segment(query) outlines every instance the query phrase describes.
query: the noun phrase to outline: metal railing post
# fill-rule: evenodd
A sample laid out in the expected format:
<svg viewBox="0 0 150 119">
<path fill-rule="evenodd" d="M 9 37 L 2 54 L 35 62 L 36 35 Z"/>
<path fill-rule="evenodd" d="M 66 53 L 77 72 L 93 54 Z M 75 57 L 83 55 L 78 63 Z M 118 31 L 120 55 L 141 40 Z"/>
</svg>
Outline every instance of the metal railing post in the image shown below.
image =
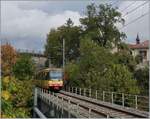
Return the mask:
<svg viewBox="0 0 150 119">
<path fill-rule="evenodd" d="M 91 108 L 89 108 L 89 119 L 91 115 Z"/>
<path fill-rule="evenodd" d="M 107 114 L 107 118 L 109 118 L 109 114 Z"/>
<path fill-rule="evenodd" d="M 37 105 L 37 88 L 35 88 L 34 91 L 34 107 L 38 106 Z"/>
<path fill-rule="evenodd" d="M 56 105 L 57 105 L 56 109 L 58 110 L 58 107 L 59 103 L 58 105 L 59 99 L 57 94 L 56 98 L 57 102 Z"/>
<path fill-rule="evenodd" d="M 95 93 L 95 97 L 97 100 L 97 89 Z"/>
<path fill-rule="evenodd" d="M 114 93 L 114 92 L 111 93 L 112 105 L 114 101 L 113 97 Z"/>
<path fill-rule="evenodd" d="M 72 94 L 74 91 L 73 90 L 74 88 L 72 86 Z"/>
<path fill-rule="evenodd" d="M 62 96 L 62 103 L 61 104 L 62 108 L 61 106 L 62 116 L 63 114 L 63 107 L 64 105 L 63 100 L 64 100 Z"/>
<path fill-rule="evenodd" d="M 138 106 L 138 101 L 137 103 L 138 99 L 138 97 L 139 96 L 135 95 L 135 107 L 137 110 Z"/>
<path fill-rule="evenodd" d="M 79 112 L 79 103 L 77 103 L 77 115 Z"/>
<path fill-rule="evenodd" d="M 86 96 L 86 89 L 84 87 L 84 96 Z"/>
<path fill-rule="evenodd" d="M 124 108 L 124 101 L 125 101 L 124 97 L 124 93 L 122 93 L 122 105 Z"/>
<path fill-rule="evenodd" d="M 75 89 L 75 94 L 77 94 L 77 86 Z"/>
<path fill-rule="evenodd" d="M 105 91 L 103 91 L 103 101 L 105 101 Z"/>
<path fill-rule="evenodd" d="M 89 97 L 91 97 L 91 89 L 89 89 Z"/>
<path fill-rule="evenodd" d="M 81 89 L 80 87 L 80 91 L 79 95 L 81 95 Z"/>
<path fill-rule="evenodd" d="M 68 99 L 68 104 L 69 102 L 68 108 L 70 111 L 70 99 Z"/>
<path fill-rule="evenodd" d="M 43 89 L 41 89 L 41 96 L 43 100 Z"/>
<path fill-rule="evenodd" d="M 70 91 L 70 87 L 67 88 L 69 88 L 68 91 L 69 93 Z"/>
</svg>

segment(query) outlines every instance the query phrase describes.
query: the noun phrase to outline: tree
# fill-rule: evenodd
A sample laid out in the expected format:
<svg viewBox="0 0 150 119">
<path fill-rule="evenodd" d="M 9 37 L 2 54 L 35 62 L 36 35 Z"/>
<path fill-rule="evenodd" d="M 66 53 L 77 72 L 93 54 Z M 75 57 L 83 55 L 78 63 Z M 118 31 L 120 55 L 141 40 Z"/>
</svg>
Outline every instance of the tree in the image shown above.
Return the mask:
<svg viewBox="0 0 150 119">
<path fill-rule="evenodd" d="M 128 44 L 122 43 L 120 43 L 118 48 L 118 52 L 116 53 L 115 54 L 117 61 L 118 64 L 120 64 L 124 65 L 128 67 L 129 71 L 134 72 L 136 67 L 137 62 L 136 61 L 134 57 L 133 57 L 129 48 L 127 45 Z"/>
<path fill-rule="evenodd" d="M 116 24 L 124 24 L 124 20 L 125 19 L 121 18 L 121 13 L 117 11 L 117 8 L 113 8 L 111 5 L 105 4 L 101 4 L 98 6 L 94 5 L 96 4 L 92 4 L 87 6 L 87 17 L 81 18 L 80 21 L 83 26 L 84 32 L 84 34 L 89 36 L 94 41 L 99 44 L 99 45 L 104 47 L 109 48 L 113 47 L 113 45 L 118 45 L 122 40 L 126 38 L 125 34 L 124 33 L 119 31 L 119 30 L 116 26 Z"/>
<path fill-rule="evenodd" d="M 139 92 L 140 92 L 138 87 L 137 82 L 133 77 L 132 74 L 125 65 L 115 64 L 114 64 L 106 71 L 105 76 L 105 80 L 109 80 L 106 82 L 109 82 L 108 88 L 109 86 L 111 90 L 116 92 L 120 92 L 132 94 L 139 94 Z"/>
<path fill-rule="evenodd" d="M 16 51 L 15 50 L 11 45 L 7 43 L 7 44 L 1 46 L 1 60 L 2 74 L 3 76 L 8 75 L 10 75 L 12 70 L 12 68 L 16 61 L 17 55 Z"/>
<path fill-rule="evenodd" d="M 26 79 L 31 79 L 33 77 L 35 69 L 33 68 L 35 68 L 34 63 L 29 55 L 23 54 L 25 55 L 20 55 L 20 56 L 13 68 L 13 72 L 15 76 L 16 77 L 21 80 Z"/>
<path fill-rule="evenodd" d="M 148 95 L 149 93 L 149 68 L 148 67 L 144 67 L 146 68 L 139 69 L 134 72 L 134 77 L 135 77 L 140 88 L 142 96 L 143 95 Z"/>
<path fill-rule="evenodd" d="M 47 38 L 45 48 L 45 54 L 51 58 L 53 64 L 57 66 L 61 66 L 62 64 L 62 52 L 63 38 L 65 41 L 65 50 L 66 62 L 73 60 L 75 60 L 79 55 L 79 45 L 80 39 L 79 39 L 81 32 L 80 27 L 74 26 L 73 27 L 73 23 L 71 19 L 68 19 L 66 24 L 62 26 L 57 28 L 58 29 L 52 29 L 47 36 Z"/>
<path fill-rule="evenodd" d="M 116 59 L 115 55 L 111 54 L 109 51 L 109 50 L 99 46 L 94 42 L 90 39 L 86 38 L 84 39 L 82 39 L 80 45 L 80 58 L 78 62 L 71 63 L 66 66 L 66 69 L 69 74 L 71 85 L 76 86 L 102 90 L 109 91 L 124 92 L 128 93 L 137 94 L 139 93 L 139 90 L 136 84 L 136 80 L 133 79 L 132 75 L 126 66 L 118 64 L 116 64 Z"/>
</svg>

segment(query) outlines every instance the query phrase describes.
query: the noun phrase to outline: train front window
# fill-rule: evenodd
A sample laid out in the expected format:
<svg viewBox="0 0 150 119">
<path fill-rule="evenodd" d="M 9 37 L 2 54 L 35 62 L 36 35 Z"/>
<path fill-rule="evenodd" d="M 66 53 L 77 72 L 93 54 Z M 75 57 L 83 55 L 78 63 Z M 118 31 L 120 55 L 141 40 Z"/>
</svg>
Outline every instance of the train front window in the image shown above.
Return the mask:
<svg viewBox="0 0 150 119">
<path fill-rule="evenodd" d="M 62 79 L 63 74 L 62 73 L 61 71 L 51 71 L 50 70 L 49 75 L 52 80 L 55 79 L 53 80 Z"/>
</svg>

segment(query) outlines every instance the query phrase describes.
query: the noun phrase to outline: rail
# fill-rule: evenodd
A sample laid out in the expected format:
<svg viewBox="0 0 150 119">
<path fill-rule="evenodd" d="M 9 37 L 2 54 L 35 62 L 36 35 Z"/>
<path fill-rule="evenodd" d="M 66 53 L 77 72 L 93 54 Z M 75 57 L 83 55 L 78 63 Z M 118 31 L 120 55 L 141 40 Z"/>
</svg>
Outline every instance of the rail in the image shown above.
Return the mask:
<svg viewBox="0 0 150 119">
<path fill-rule="evenodd" d="M 112 117 L 131 117 L 129 118 L 136 117 L 148 117 L 148 113 L 134 109 L 134 110 L 130 108 L 129 109 L 125 108 L 120 108 L 123 106 L 119 106 L 111 105 L 110 104 L 105 102 L 105 103 L 98 100 L 98 93 L 96 90 L 97 94 L 97 99 L 90 98 L 92 97 L 92 90 L 90 89 L 89 93 L 86 93 L 86 90 L 82 91 L 82 89 L 74 88 L 76 89 L 72 88 L 73 93 L 72 94 L 71 90 L 67 92 L 65 91 L 60 91 L 59 93 L 55 93 L 45 89 L 38 88 L 34 89 L 36 90 L 34 98 L 34 104 L 36 107 L 37 103 L 37 99 L 38 97 L 42 99 L 42 101 L 46 102 L 48 104 L 52 103 L 54 104 L 61 109 L 69 111 L 70 114 L 76 115 L 76 117 L 84 118 L 87 117 L 89 118 L 94 117 L 101 117 L 105 118 Z M 88 97 L 85 96 L 89 95 L 88 96 Z M 75 91 L 75 93 L 73 92 Z M 113 94 L 114 96 L 114 93 Z"/>
<path fill-rule="evenodd" d="M 114 92 L 105 91 L 97 90 L 83 88 L 73 87 L 68 87 L 65 89 L 64 90 L 68 92 L 73 93 L 84 96 L 89 97 L 94 99 L 103 101 L 104 102 L 108 102 L 112 104 L 115 104 L 120 105 L 124 107 L 128 107 L 143 111 L 147 111 L 148 113 L 149 109 L 149 97 L 146 96 L 134 95 L 122 93 Z"/>
</svg>

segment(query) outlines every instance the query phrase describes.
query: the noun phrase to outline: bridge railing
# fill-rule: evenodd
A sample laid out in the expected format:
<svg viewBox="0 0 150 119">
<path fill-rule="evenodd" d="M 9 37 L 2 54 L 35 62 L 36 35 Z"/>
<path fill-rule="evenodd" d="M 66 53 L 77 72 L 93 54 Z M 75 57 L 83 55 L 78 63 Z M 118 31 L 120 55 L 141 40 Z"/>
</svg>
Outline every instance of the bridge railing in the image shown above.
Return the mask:
<svg viewBox="0 0 150 119">
<path fill-rule="evenodd" d="M 102 101 L 107 102 L 114 104 L 120 105 L 124 107 L 128 107 L 136 109 L 143 111 L 149 111 L 149 97 L 147 96 L 134 95 L 122 93 L 114 92 L 105 91 L 89 89 L 83 88 L 71 87 L 67 87 L 65 90 L 72 93 L 76 93 L 76 94 L 92 98 Z"/>
</svg>

